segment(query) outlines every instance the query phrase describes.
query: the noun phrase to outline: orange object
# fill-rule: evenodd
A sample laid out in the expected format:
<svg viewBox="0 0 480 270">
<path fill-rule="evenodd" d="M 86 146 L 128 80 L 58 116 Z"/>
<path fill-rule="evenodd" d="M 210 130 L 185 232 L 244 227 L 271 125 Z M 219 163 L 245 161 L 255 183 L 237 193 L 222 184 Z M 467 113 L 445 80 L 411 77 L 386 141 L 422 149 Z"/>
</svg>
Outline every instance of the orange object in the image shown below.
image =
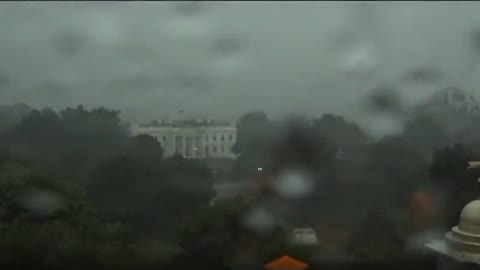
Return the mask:
<svg viewBox="0 0 480 270">
<path fill-rule="evenodd" d="M 298 260 L 296 260 L 288 256 L 283 256 L 273 261 L 272 261 L 265 265 L 266 270 L 267 269 L 304 269 L 308 268 L 308 264 Z"/>
<path fill-rule="evenodd" d="M 425 229 L 434 225 L 436 215 L 438 210 L 435 201 L 434 195 L 428 192 L 424 191 L 418 191 L 413 194 L 410 200 L 409 204 L 409 209 L 411 221 L 412 221 L 414 226 L 418 229 Z"/>
</svg>

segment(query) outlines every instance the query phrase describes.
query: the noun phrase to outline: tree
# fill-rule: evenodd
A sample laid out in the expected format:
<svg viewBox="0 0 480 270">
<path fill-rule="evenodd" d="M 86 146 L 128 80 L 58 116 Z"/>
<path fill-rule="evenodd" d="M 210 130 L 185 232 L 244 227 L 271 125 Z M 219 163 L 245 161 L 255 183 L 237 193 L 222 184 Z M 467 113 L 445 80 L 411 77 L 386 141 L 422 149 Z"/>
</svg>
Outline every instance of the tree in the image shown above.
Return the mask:
<svg viewBox="0 0 480 270">
<path fill-rule="evenodd" d="M 467 170 L 468 162 L 476 159 L 476 154 L 466 148 L 462 145 L 457 145 L 439 150 L 435 152 L 430 170 L 430 178 L 433 183 L 447 194 L 447 203 L 444 209 L 445 220 L 443 225 L 449 228 L 457 224 L 461 209 L 470 201 L 478 197 L 479 188 L 476 180 L 480 176 L 478 170 Z"/>
<path fill-rule="evenodd" d="M 240 117 L 240 118 L 237 122 L 237 140 L 232 149 L 237 156 L 234 168 L 235 174 L 244 178 L 249 178 L 257 173 L 258 168 L 267 168 L 271 166 L 270 149 L 279 136 L 279 130 L 278 126 L 275 122 L 268 120 L 266 114 L 263 112 L 250 112 Z"/>
<path fill-rule="evenodd" d="M 121 250 L 126 250 L 127 246 L 123 243 L 127 238 L 125 227 L 121 224 L 105 225 L 97 220 L 92 207 L 87 202 L 81 187 L 68 181 L 57 179 L 49 175 L 43 174 L 24 164 L 9 159 L 0 167 L 0 236 L 2 240 L 0 244 L 0 250 L 5 256 L 0 259 L 0 267 L 11 267 L 21 269 L 35 267 L 40 268 L 61 269 L 74 262 L 86 268 L 85 261 L 91 261 L 101 257 L 102 249 L 109 245 L 114 245 L 118 256 Z"/>
<path fill-rule="evenodd" d="M 137 135 L 132 137 L 128 140 L 127 147 L 127 154 L 130 156 L 143 163 L 151 163 L 153 166 L 158 165 L 162 162 L 163 154 L 163 149 L 160 143 L 156 138 L 146 134 Z"/>
<path fill-rule="evenodd" d="M 189 266 L 194 266 L 201 269 L 213 268 L 218 269 L 229 269 L 241 266 L 237 259 L 247 256 L 262 263 L 275 256 L 279 256 L 287 251 L 286 233 L 280 228 L 273 228 L 261 234 L 251 229 L 244 227 L 243 222 L 245 214 L 249 211 L 251 205 L 244 203 L 243 201 L 234 199 L 234 200 L 225 201 L 209 208 L 205 208 L 193 215 L 183 223 L 179 236 L 178 241 L 181 247 L 185 250 L 185 254 L 181 259 L 189 264 L 187 265 L 176 266 L 180 269 L 185 269 Z"/>
<path fill-rule="evenodd" d="M 183 218 L 191 214 L 201 207 L 206 206 L 214 195 L 210 172 L 202 163 L 194 160 L 187 160 L 180 157 L 174 157 L 164 160 L 153 162 L 144 158 L 152 155 L 151 149 L 142 147 L 132 152 L 134 156 L 123 156 L 101 163 L 94 171 L 88 185 L 88 192 L 91 199 L 107 219 L 128 222 L 134 226 L 136 230 L 162 238 L 170 238 Z M 145 137 L 141 137 L 141 140 L 151 141 Z M 142 154 L 139 150 L 149 150 Z M 158 158 L 158 151 L 154 156 Z"/>
<path fill-rule="evenodd" d="M 317 135 L 323 137 L 338 148 L 343 150 L 356 159 L 360 158 L 368 149 L 368 146 L 371 142 L 371 138 L 356 124 L 346 120 L 343 117 L 330 114 L 324 114 L 321 118 L 315 119 L 313 124 Z"/>
<path fill-rule="evenodd" d="M 403 135 L 408 142 L 419 149 L 428 157 L 430 157 L 433 151 L 442 147 L 447 146 L 450 142 L 451 138 L 443 127 L 432 118 L 426 115 L 417 115 L 406 124 L 403 131 Z"/>
<path fill-rule="evenodd" d="M 89 111 L 78 105 L 77 109 L 67 108 L 58 113 L 51 109 L 33 110 L 22 119 L 19 123 L 3 134 L 3 143 L 8 145 L 15 155 L 41 163 L 43 168 L 49 168 L 51 173 L 73 179 L 86 177 L 86 171 L 90 169 L 96 161 L 119 154 L 124 151 L 128 135 L 126 127 L 121 121 L 118 111 L 101 108 L 96 108 Z"/>
<path fill-rule="evenodd" d="M 405 244 L 397 229 L 397 228 L 386 210 L 376 206 L 372 206 L 365 217 L 363 222 L 357 229 L 349 244 L 348 251 L 355 256 L 364 259 L 371 259 L 375 260 L 385 258 L 393 258 L 399 255 L 403 249 Z"/>
<path fill-rule="evenodd" d="M 254 143 L 261 139 L 260 136 L 265 132 L 265 128 L 268 121 L 265 112 L 250 112 L 241 116 L 237 122 L 236 126 L 237 128 L 237 139 L 233 149 L 236 154 L 240 155 L 250 150 L 255 148 Z"/>
<path fill-rule="evenodd" d="M 399 203 L 404 204 L 411 194 L 419 187 L 428 183 L 428 167 L 429 161 L 420 151 L 408 143 L 404 138 L 397 136 L 391 136 L 383 139 L 374 145 L 371 151 L 366 165 L 368 169 L 378 175 L 382 182 L 377 183 L 377 187 L 385 193 L 388 198 L 390 198 L 392 203 Z"/>
<path fill-rule="evenodd" d="M 274 171 L 276 171 L 293 168 L 306 168 L 315 172 L 332 166 L 335 159 L 335 154 L 336 150 L 334 146 L 323 137 L 318 136 L 313 127 L 296 121 L 292 121 L 287 123 L 281 140 L 277 140 L 272 152 L 273 166 Z"/>
<path fill-rule="evenodd" d="M 6 130 L 11 128 L 20 122 L 24 116 L 31 112 L 32 108 L 25 104 L 14 104 L 12 105 L 0 106 L 0 130 Z"/>
</svg>

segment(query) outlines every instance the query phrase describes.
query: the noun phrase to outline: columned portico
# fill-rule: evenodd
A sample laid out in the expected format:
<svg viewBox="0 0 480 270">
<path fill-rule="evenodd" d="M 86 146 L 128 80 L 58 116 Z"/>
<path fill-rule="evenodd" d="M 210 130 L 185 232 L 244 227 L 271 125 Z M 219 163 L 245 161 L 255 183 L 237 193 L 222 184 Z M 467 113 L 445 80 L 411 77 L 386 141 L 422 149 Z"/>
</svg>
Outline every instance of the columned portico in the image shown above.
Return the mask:
<svg viewBox="0 0 480 270">
<path fill-rule="evenodd" d="M 186 158 L 221 158 L 232 159 L 236 157 L 231 149 L 236 140 L 236 127 L 233 125 L 220 124 L 216 125 L 212 124 L 200 124 L 202 123 L 193 124 L 189 123 L 184 125 L 166 124 L 160 124 L 149 126 L 138 126 L 132 130 L 132 135 L 143 134 L 148 134 L 156 138 L 161 143 L 164 150 L 165 156 L 170 156 L 175 154 L 179 154 Z"/>
</svg>

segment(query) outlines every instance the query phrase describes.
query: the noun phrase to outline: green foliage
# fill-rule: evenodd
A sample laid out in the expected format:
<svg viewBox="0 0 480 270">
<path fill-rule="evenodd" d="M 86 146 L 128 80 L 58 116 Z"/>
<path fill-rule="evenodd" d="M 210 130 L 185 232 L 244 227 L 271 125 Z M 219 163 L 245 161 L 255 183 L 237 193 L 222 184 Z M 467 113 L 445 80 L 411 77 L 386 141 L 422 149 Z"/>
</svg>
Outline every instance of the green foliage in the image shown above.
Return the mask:
<svg viewBox="0 0 480 270">
<path fill-rule="evenodd" d="M 477 180 L 480 175 L 478 170 L 467 170 L 468 162 L 476 160 L 478 155 L 462 145 L 457 145 L 438 150 L 434 154 L 432 163 L 430 169 L 430 177 L 432 182 L 444 191 L 447 195 L 447 203 L 443 210 L 445 218 L 443 224 L 447 229 L 457 224 L 460 211 L 468 202 L 478 197 L 479 187 Z"/>
<path fill-rule="evenodd" d="M 394 258 L 398 256 L 403 249 L 405 244 L 398 230 L 398 224 L 393 223 L 392 218 L 384 211 L 388 211 L 388 209 L 383 209 L 378 206 L 374 206 L 368 212 L 364 220 L 356 230 L 354 236 L 351 240 L 348 248 L 351 254 L 362 259 L 373 260 L 378 260 L 384 258 Z"/>
<path fill-rule="evenodd" d="M 174 245 L 165 241 L 174 238 L 180 224 L 184 218 L 207 204 L 213 195 L 211 175 L 204 163 L 176 158 L 164 159 L 162 145 L 154 138 L 147 135 L 128 137 L 126 126 L 121 122 L 118 111 L 101 108 L 89 110 L 80 106 L 56 112 L 50 109 L 30 111 L 18 124 L 0 134 L 6 147 L 0 149 L 0 249 L 6 256 L 0 260 L 1 267 L 27 267 L 31 265 L 53 269 L 100 267 L 106 269 L 159 267 L 182 251 Z M 150 241 L 144 239 L 153 237 Z"/>
<path fill-rule="evenodd" d="M 371 142 L 371 140 L 359 126 L 354 123 L 347 121 L 343 117 L 330 114 L 325 114 L 319 119 L 315 119 L 313 123 L 317 136 L 324 138 L 328 141 L 357 159 L 363 155 L 368 150 L 368 146 Z"/>
<path fill-rule="evenodd" d="M 250 177 L 256 173 L 258 168 L 267 168 L 271 167 L 271 159 L 270 150 L 280 135 L 278 123 L 267 119 L 265 112 L 250 112 L 240 117 L 240 118 L 237 122 L 237 140 L 232 150 L 237 154 L 237 158 L 234 171 L 240 177 Z"/>
<path fill-rule="evenodd" d="M 101 108 L 86 110 L 81 105 L 76 108 L 68 108 L 57 113 L 51 109 L 33 110 L 22 119 L 22 121 L 9 130 L 5 131 L 2 137 L 4 143 L 9 145 L 14 155 L 41 163 L 44 168 L 48 168 L 53 173 L 69 177 L 76 177 L 83 176 L 84 171 L 89 169 L 93 162 L 110 156 L 114 156 L 122 151 L 128 136 L 126 125 L 121 122 L 118 111 Z"/>
<path fill-rule="evenodd" d="M 425 115 L 418 115 L 411 120 L 405 125 L 403 133 L 406 141 L 420 150 L 427 156 L 431 156 L 432 152 L 437 149 L 449 145 L 451 139 L 447 131 L 443 128 L 441 124 L 437 122 L 433 119 Z"/>
<path fill-rule="evenodd" d="M 428 175 L 429 161 L 418 149 L 407 142 L 403 138 L 396 136 L 392 136 L 383 139 L 372 147 L 366 166 L 371 171 L 378 175 L 381 182 L 378 183 L 380 190 L 393 200 L 404 204 L 409 195 L 419 187 L 426 184 L 428 180 Z"/>
<path fill-rule="evenodd" d="M 403 243 L 397 232 L 397 223 L 408 223 L 402 214 L 410 194 L 427 183 L 429 170 L 432 183 L 454 190 L 457 205 L 449 210 L 458 214 L 459 197 L 466 198 L 464 191 L 472 190 L 474 174 L 465 172 L 465 166 L 475 155 L 461 146 L 436 151 L 431 168 L 427 153 L 446 141 L 439 128 L 427 119 L 418 118 L 407 125 L 403 134 L 374 142 L 356 125 L 338 116 L 326 114 L 309 125 L 271 121 L 264 112 L 250 112 L 241 117 L 237 124 L 237 142 L 233 149 L 238 156 L 231 176 L 248 179 L 258 173 L 257 168 L 261 167 L 267 176 L 275 177 L 289 169 L 304 169 L 313 175 L 315 184 L 310 195 L 296 200 L 284 198 L 277 194 L 256 197 L 249 203 L 239 200 L 222 202 L 213 207 L 206 207 L 214 194 L 212 187 L 214 178 L 206 163 L 177 156 L 165 158 L 161 144 L 154 137 L 147 135 L 130 136 L 117 111 L 103 108 L 86 109 L 79 106 L 55 112 L 51 109 L 32 110 L 20 121 L 4 129 L 0 135 L 0 245 L 0 267 L 15 269 L 31 265 L 53 269 L 82 269 L 89 268 L 112 269 L 146 269 L 151 268 L 180 269 L 231 269 L 239 266 L 246 257 L 257 266 L 272 258 L 286 254 L 308 258 L 313 250 L 288 247 L 285 228 L 277 227 L 263 234 L 243 226 L 244 214 L 257 203 L 276 197 L 289 213 L 293 212 L 291 224 L 310 226 L 330 218 L 350 222 L 364 218 L 350 242 L 351 253 L 370 258 L 392 256 L 403 249 Z M 365 210 L 380 204 L 387 204 L 389 214 L 374 209 L 365 215 Z M 345 150 L 352 158 L 346 161 L 336 159 L 337 149 Z M 428 140 L 434 134 L 439 135 L 432 141 Z"/>
</svg>

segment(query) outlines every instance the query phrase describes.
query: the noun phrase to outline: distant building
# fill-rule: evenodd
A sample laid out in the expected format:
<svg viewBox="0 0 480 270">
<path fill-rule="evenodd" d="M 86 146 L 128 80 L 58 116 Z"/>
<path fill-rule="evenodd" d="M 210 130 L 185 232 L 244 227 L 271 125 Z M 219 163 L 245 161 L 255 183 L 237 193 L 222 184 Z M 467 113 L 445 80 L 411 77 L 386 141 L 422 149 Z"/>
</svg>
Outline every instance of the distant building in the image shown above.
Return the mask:
<svg viewBox="0 0 480 270">
<path fill-rule="evenodd" d="M 236 128 L 234 124 L 220 123 L 209 121 L 181 120 L 177 121 L 158 121 L 147 124 L 143 124 L 135 126 L 131 130 L 132 135 L 147 134 L 156 138 L 161 144 L 165 152 L 165 156 L 171 156 L 175 154 L 179 154 L 186 158 L 208 158 L 233 159 L 237 156 L 232 152 L 232 147 L 236 141 Z"/>
</svg>

